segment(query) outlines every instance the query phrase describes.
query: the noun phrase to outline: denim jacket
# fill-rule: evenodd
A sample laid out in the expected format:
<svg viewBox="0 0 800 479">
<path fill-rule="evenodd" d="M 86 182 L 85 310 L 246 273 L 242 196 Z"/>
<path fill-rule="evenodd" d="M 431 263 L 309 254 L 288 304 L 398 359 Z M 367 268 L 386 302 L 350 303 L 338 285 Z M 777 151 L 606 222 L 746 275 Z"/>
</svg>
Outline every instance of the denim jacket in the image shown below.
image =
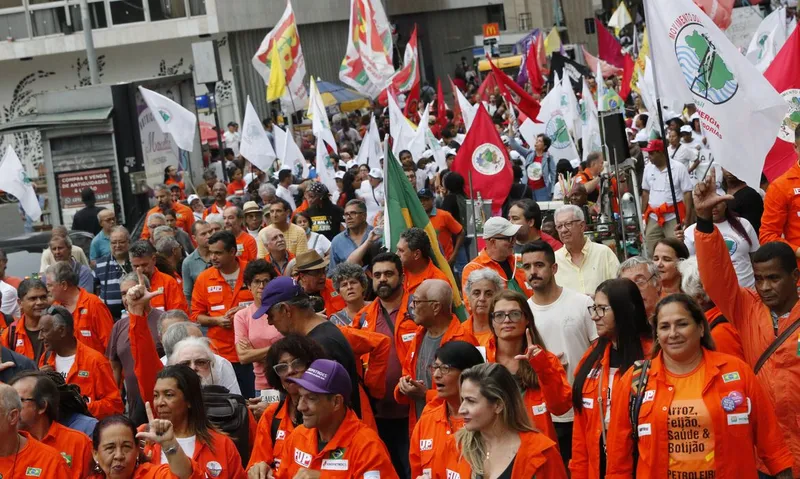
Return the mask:
<svg viewBox="0 0 800 479">
<path fill-rule="evenodd" d="M 556 164 L 554 158 L 549 152 L 545 152 L 542 158 L 542 169 L 543 179 L 545 183 L 545 187 L 551 193 L 556 181 Z M 533 162 L 536 156 L 535 149 L 527 149 L 523 147 L 517 142 L 515 138 L 509 137 L 509 146 L 525 158 L 523 166 L 523 183 L 528 184 L 527 170 L 528 166 Z"/>
</svg>

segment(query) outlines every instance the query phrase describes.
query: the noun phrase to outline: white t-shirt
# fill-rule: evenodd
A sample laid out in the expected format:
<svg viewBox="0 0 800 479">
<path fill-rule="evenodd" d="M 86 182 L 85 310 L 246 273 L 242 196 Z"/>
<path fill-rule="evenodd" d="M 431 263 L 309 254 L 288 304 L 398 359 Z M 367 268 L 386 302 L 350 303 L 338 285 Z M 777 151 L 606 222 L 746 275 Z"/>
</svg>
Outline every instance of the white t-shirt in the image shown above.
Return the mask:
<svg viewBox="0 0 800 479">
<path fill-rule="evenodd" d="M 19 317 L 20 313 L 20 309 L 18 301 L 18 295 L 17 291 L 14 287 L 3 281 L 0 281 L 0 295 L 2 295 L 2 302 L 0 307 L 0 311 L 13 318 Z"/>
<path fill-rule="evenodd" d="M 55 370 L 65 378 L 66 378 L 75 361 L 75 354 L 65 357 L 56 355 L 55 360 Z"/>
<path fill-rule="evenodd" d="M 533 313 L 535 325 L 545 343 L 546 349 L 557 356 L 561 355 L 560 359 L 566 371 L 569 384 L 573 383 L 575 369 L 592 341 L 598 337 L 595 324 L 591 319 L 588 307 L 593 305 L 592 299 L 586 295 L 564 287 L 560 296 L 553 304 L 540 306 L 533 302 L 533 298 L 529 299 L 528 303 Z M 553 416 L 554 422 L 571 422 L 573 418 L 573 410 L 561 416 Z"/>
<path fill-rule="evenodd" d="M 369 181 L 363 181 L 360 188 L 356 192 L 357 197 L 363 200 L 367 208 L 367 224 L 372 225 L 374 219 L 377 214 L 383 207 L 385 201 L 384 198 L 384 190 L 383 183 L 379 184 L 377 188 L 373 188 Z"/>
<path fill-rule="evenodd" d="M 240 133 L 232 133 L 229 131 L 225 131 L 223 135 L 223 140 L 226 147 L 232 149 L 235 157 L 239 157 L 240 137 Z"/>
<path fill-rule="evenodd" d="M 744 287 L 750 288 L 754 287 L 754 275 L 751 261 L 750 254 L 755 252 L 759 247 L 759 243 L 758 236 L 749 221 L 744 218 L 740 217 L 739 220 L 746 232 L 750 240 L 750 245 L 747 241 L 740 233 L 733 229 L 727 220 L 720 223 L 715 223 L 721 234 L 726 245 L 740 285 Z M 696 251 L 694 237 L 696 224 L 687 228 L 684 234 L 684 242 L 691 254 L 694 255 Z"/>
<path fill-rule="evenodd" d="M 287 188 L 279 184 L 276 189 L 276 196 L 288 202 L 293 212 L 296 208 L 296 204 L 294 199 L 293 194 L 297 192 L 297 187 L 294 185 L 290 185 L 290 188 Z"/>
<path fill-rule="evenodd" d="M 678 146 L 677 150 L 671 146 L 667 147 L 668 156 L 672 161 L 676 161 L 682 164 L 687 170 L 697 158 L 697 150 L 689 145 L 682 143 Z"/>
<path fill-rule="evenodd" d="M 325 256 L 329 251 L 331 246 L 331 242 L 326 237 L 315 232 L 311 232 L 308 238 L 307 244 L 309 249 L 315 250 L 321 257 L 325 257 Z"/>
<path fill-rule="evenodd" d="M 186 456 L 192 458 L 195 450 L 196 444 L 196 436 L 191 436 L 184 438 L 175 438 Z M 162 448 L 161 457 L 161 464 L 167 464 L 168 462 L 166 455 Z"/>
<path fill-rule="evenodd" d="M 228 284 L 232 291 L 234 289 L 239 275 L 239 268 L 237 268 L 234 272 L 229 274 L 221 273 L 223 277 Z"/>
<path fill-rule="evenodd" d="M 648 204 L 654 208 L 658 207 L 665 203 L 672 204 L 672 197 L 668 173 L 666 166 L 661 171 L 649 162 L 644 169 L 642 185 L 642 189 L 649 192 L 649 199 Z M 683 164 L 676 161 L 671 161 L 672 174 L 677 196 L 678 202 L 682 201 L 684 193 L 691 192 L 693 188 L 693 184 L 687 169 Z M 665 221 L 669 221 L 675 218 L 674 213 L 664 214 Z M 656 215 L 650 213 L 650 218 L 656 220 Z"/>
</svg>

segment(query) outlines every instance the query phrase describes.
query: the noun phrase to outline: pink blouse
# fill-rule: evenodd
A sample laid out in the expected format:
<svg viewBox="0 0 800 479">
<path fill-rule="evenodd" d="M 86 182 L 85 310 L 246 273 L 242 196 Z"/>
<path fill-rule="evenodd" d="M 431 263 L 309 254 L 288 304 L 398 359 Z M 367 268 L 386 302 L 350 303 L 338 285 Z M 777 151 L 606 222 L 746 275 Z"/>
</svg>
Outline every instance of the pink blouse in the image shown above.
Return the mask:
<svg viewBox="0 0 800 479">
<path fill-rule="evenodd" d="M 253 315 L 258 308 L 254 303 L 236 313 L 234 317 L 234 333 L 236 342 L 243 338 L 249 340 L 254 349 L 267 348 L 283 337 L 275 327 L 269 324 L 265 315 L 258 319 L 253 319 Z M 269 389 L 269 385 L 266 378 L 263 361 L 257 361 L 253 363 L 255 375 L 255 390 L 260 390 Z"/>
</svg>

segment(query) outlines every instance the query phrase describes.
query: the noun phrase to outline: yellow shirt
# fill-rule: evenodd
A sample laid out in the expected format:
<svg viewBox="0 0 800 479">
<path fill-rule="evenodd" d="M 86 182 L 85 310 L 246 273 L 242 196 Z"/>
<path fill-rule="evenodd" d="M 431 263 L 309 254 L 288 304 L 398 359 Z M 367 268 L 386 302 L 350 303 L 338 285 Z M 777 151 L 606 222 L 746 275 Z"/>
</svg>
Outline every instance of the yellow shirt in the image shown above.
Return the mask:
<svg viewBox="0 0 800 479">
<path fill-rule="evenodd" d="M 558 268 L 556 275 L 556 281 L 558 285 L 589 295 L 593 295 L 598 285 L 604 281 L 617 277 L 617 271 L 620 263 L 613 251 L 607 246 L 593 242 L 587 239 L 582 250 L 583 258 L 580 267 L 572 262 L 572 258 L 566 247 L 561 248 L 555 252 L 556 261 Z"/>
<path fill-rule="evenodd" d="M 714 447 L 714 432 L 712 420 L 703 398 L 705 364 L 702 362 L 695 370 L 685 375 L 666 374 L 668 382 L 673 385 L 675 393 L 670 406 L 668 421 L 668 451 L 669 455 L 668 476 L 678 478 L 682 477 L 713 478 L 715 470 Z"/>
<path fill-rule="evenodd" d="M 289 229 L 283 233 L 288 251 L 295 255 L 304 252 L 308 250 L 308 245 L 307 238 L 303 229 L 294 224 L 289 224 Z M 268 253 L 266 246 L 267 240 L 267 231 L 277 229 L 271 225 L 262 229 L 258 234 L 257 246 L 258 250 L 257 257 L 262 260 Z"/>
</svg>

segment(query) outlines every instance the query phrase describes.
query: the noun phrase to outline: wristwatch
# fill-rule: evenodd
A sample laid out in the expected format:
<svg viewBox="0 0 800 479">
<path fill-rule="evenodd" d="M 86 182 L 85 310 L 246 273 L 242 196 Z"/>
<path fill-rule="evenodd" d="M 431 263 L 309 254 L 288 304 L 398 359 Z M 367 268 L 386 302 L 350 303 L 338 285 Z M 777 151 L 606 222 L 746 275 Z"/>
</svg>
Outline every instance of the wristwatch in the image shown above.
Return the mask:
<svg viewBox="0 0 800 479">
<path fill-rule="evenodd" d="M 179 445 L 176 443 L 166 448 L 162 448 L 163 453 L 167 456 L 170 456 L 174 454 L 178 451 Z"/>
</svg>

